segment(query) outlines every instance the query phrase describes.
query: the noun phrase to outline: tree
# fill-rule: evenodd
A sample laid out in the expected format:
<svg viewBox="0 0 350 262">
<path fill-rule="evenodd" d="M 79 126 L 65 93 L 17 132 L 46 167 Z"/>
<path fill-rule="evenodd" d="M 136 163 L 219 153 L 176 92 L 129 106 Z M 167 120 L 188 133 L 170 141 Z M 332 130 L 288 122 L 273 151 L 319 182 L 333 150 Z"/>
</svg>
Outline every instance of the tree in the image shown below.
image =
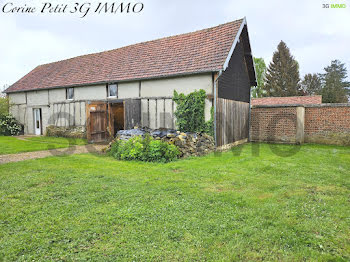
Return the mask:
<svg viewBox="0 0 350 262">
<path fill-rule="evenodd" d="M 263 58 L 255 58 L 254 56 L 254 61 L 256 74 L 257 80 L 257 86 L 252 88 L 252 97 L 256 98 L 261 97 L 263 96 L 265 92 L 264 89 L 265 79 L 266 69 L 266 65 Z"/>
<path fill-rule="evenodd" d="M 302 94 L 300 84 L 299 66 L 298 63 L 291 54 L 289 49 L 285 43 L 282 41 L 278 44 L 277 51 L 274 52 L 272 61 L 269 65 L 267 70 L 265 88 L 267 96 L 294 96 Z"/>
<path fill-rule="evenodd" d="M 303 80 L 301 83 L 302 90 L 308 95 L 311 95 L 320 94 L 322 88 L 321 81 L 320 77 L 316 74 L 310 74 L 310 73 L 305 75 Z"/>
<path fill-rule="evenodd" d="M 3 89 L 4 91 L 7 87 L 8 86 L 4 85 L 2 90 L 0 87 L 0 116 L 3 116 L 8 114 L 9 112 L 9 100 L 7 96 L 6 98 L 6 94 L 3 93 Z"/>
<path fill-rule="evenodd" d="M 7 97 L 0 97 L 0 117 L 6 115 L 10 114 L 9 113 L 9 101 Z"/>
<path fill-rule="evenodd" d="M 322 101 L 324 103 L 344 103 L 348 102 L 348 96 L 349 92 L 347 88 L 350 87 L 350 82 L 346 81 L 347 77 L 347 70 L 344 63 L 342 63 L 338 60 L 333 60 L 330 66 L 324 68 L 325 72 L 324 74 L 321 74 L 321 79 L 323 88 L 321 89 Z"/>
<path fill-rule="evenodd" d="M 8 85 L 4 85 L 2 89 L 0 86 L 0 98 L 6 97 L 6 95 L 3 91 L 8 88 Z"/>
</svg>

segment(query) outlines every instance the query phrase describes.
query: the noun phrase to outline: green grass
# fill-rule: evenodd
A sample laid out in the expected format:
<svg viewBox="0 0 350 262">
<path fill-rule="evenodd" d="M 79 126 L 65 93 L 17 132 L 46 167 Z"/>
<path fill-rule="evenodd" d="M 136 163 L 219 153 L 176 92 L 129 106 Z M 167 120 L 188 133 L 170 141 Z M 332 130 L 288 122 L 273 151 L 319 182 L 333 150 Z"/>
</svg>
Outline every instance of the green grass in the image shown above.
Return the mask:
<svg viewBox="0 0 350 262">
<path fill-rule="evenodd" d="M 124 260 L 131 261 L 193 261 L 233 261 L 237 260 L 254 261 L 350 261 L 350 189 L 350 147 L 303 145 L 295 155 L 282 157 L 272 153 L 270 145 L 262 144 L 257 157 L 257 145 L 248 144 L 217 156 L 213 155 L 162 164 L 117 161 L 109 157 L 84 154 L 33 160 L 0 165 L 0 257 L 6 261 L 16 260 L 23 261 L 37 260 L 112 261 Z M 280 145 L 273 146 L 274 152 L 290 150 L 291 146 Z"/>
<path fill-rule="evenodd" d="M 15 137 L 7 136 L 0 136 L 0 155 L 5 154 L 12 154 L 24 152 L 28 152 L 44 150 L 52 149 L 65 148 L 76 145 L 83 145 L 87 144 L 86 140 L 82 139 L 63 138 L 49 137 L 29 137 L 24 140 L 19 139 Z"/>
</svg>

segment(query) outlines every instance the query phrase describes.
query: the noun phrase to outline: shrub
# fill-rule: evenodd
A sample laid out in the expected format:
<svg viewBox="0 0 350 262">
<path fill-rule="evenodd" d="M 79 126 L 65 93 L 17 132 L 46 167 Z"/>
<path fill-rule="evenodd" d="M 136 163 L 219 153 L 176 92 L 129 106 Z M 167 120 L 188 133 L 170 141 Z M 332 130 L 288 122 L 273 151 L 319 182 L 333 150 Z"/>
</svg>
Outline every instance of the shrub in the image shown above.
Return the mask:
<svg viewBox="0 0 350 262">
<path fill-rule="evenodd" d="M 211 120 L 205 123 L 205 105 L 206 93 L 203 89 L 193 92 L 185 96 L 183 93 L 178 94 L 175 90 L 174 93 L 173 100 L 177 105 L 175 113 L 178 129 L 184 132 L 204 132 L 213 135 L 213 107 L 211 110 Z"/>
<path fill-rule="evenodd" d="M 5 135 L 10 136 L 8 135 L 14 136 L 12 135 L 17 135 L 22 131 L 22 127 L 14 117 L 10 115 L 3 115 L 1 116 L 0 117 L 0 135 Z"/>
<path fill-rule="evenodd" d="M 211 112 L 211 116 L 210 120 L 205 123 L 205 130 L 204 132 L 208 134 L 213 137 L 214 137 L 214 107 L 211 107 L 210 114 Z"/>
<path fill-rule="evenodd" d="M 111 145 L 110 155 L 117 159 L 122 160 L 134 160 L 150 162 L 169 162 L 174 160 L 178 157 L 180 153 L 177 147 L 166 142 L 159 140 L 155 140 L 150 136 L 146 134 L 146 137 L 136 136 L 126 141 L 118 140 Z"/>
</svg>

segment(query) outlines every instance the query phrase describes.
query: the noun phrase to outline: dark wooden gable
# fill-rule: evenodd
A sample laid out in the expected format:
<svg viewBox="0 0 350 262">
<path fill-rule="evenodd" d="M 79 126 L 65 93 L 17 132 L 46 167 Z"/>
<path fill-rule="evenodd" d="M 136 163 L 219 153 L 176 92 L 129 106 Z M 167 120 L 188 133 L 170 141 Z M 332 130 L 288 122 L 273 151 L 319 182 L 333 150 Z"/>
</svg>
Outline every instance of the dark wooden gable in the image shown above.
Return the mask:
<svg viewBox="0 0 350 262">
<path fill-rule="evenodd" d="M 250 45 L 246 26 L 245 26 L 237 43 L 230 59 L 228 66 L 225 71 L 223 71 L 218 81 L 218 97 L 221 98 L 245 102 L 249 103 L 250 99 L 250 87 L 256 85 L 255 72 L 254 68 L 253 59 L 251 53 Z"/>
</svg>

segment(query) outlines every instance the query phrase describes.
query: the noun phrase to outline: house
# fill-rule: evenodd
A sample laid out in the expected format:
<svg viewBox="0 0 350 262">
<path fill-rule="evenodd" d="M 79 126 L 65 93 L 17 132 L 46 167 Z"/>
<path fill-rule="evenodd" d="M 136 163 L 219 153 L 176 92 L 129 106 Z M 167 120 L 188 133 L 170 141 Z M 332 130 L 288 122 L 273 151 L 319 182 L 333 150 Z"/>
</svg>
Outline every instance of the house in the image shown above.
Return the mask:
<svg viewBox="0 0 350 262">
<path fill-rule="evenodd" d="M 317 104 L 322 104 L 322 96 L 320 95 L 315 95 L 311 96 L 299 96 L 279 97 L 273 97 L 253 98 L 251 100 L 251 104 L 252 106 L 271 105 L 295 105 L 300 104 L 298 105 Z"/>
<path fill-rule="evenodd" d="M 211 28 L 132 45 L 108 51 L 80 56 L 69 59 L 38 66 L 22 78 L 5 90 L 11 101 L 11 112 L 24 126 L 24 134 L 45 134 L 47 126 L 52 126 L 86 128 L 87 136 L 90 141 L 100 141 L 114 135 L 118 129 L 127 129 L 136 126 L 147 126 L 151 128 L 177 128 L 174 113 L 176 106 L 172 100 L 173 91 L 187 93 L 201 89 L 206 90 L 205 117 L 207 121 L 211 118 L 210 110 L 214 108 L 215 139 L 218 146 L 224 145 L 248 138 L 249 127 L 250 87 L 256 85 L 256 79 L 248 32 L 246 18 Z"/>
</svg>

